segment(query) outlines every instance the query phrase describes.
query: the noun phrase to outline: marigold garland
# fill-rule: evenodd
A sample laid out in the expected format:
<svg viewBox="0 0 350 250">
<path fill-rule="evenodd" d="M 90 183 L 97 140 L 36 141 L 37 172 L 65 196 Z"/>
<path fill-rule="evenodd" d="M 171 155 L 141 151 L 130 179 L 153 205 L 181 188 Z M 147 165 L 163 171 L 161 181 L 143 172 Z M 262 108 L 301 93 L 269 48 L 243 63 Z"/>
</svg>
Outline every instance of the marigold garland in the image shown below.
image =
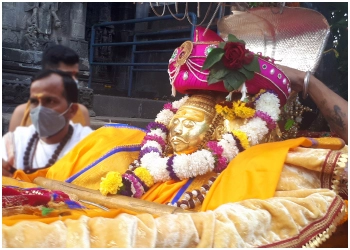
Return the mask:
<svg viewBox="0 0 350 250">
<path fill-rule="evenodd" d="M 233 109 L 228 107 L 228 106 L 224 105 L 226 106 L 219 105 L 221 104 L 216 104 L 215 108 L 217 113 L 221 115 L 226 119 L 231 121 L 235 119 L 236 117 L 235 118 L 235 113 Z"/>
<path fill-rule="evenodd" d="M 112 171 L 110 172 L 108 172 L 105 178 L 103 176 L 101 179 L 100 187 L 100 191 L 103 195 L 107 195 L 108 193 L 112 194 L 116 194 L 120 188 L 121 187 L 123 186 L 121 173 Z"/>
<path fill-rule="evenodd" d="M 239 117 L 244 119 L 245 118 L 250 118 L 254 116 L 255 112 L 255 110 L 251 108 L 247 107 L 246 108 L 246 103 L 239 101 L 237 101 L 233 103 L 233 108 L 235 115 Z"/>
<path fill-rule="evenodd" d="M 248 139 L 247 134 L 239 130 L 236 130 L 232 131 L 232 134 L 238 138 L 240 142 L 241 145 L 244 149 L 245 150 L 250 147 Z"/>
</svg>

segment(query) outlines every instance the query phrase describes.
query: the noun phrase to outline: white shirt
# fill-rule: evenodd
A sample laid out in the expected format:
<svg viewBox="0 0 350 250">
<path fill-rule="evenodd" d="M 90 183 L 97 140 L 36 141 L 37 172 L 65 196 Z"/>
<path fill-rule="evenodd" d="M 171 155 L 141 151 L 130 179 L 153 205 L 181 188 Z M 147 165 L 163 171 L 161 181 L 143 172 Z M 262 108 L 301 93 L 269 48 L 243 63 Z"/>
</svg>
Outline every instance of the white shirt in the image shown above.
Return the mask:
<svg viewBox="0 0 350 250">
<path fill-rule="evenodd" d="M 24 169 L 23 160 L 24 153 L 30 139 L 35 132 L 34 124 L 27 127 L 17 127 L 15 131 L 12 133 L 12 145 L 14 153 L 14 159 L 13 166 L 17 169 Z M 35 153 L 33 157 L 32 166 L 33 169 L 42 168 L 46 165 L 53 155 L 59 143 L 55 144 L 48 144 L 43 141 L 39 139 Z M 93 131 L 90 127 L 84 126 L 78 123 L 74 124 L 75 123 L 70 122 L 73 128 L 73 133 L 71 137 L 66 144 L 58 156 L 57 160 L 61 158 L 66 154 L 80 141 Z M 10 136 L 4 139 L 7 134 L 3 137 L 1 148 L 2 147 L 1 153 L 2 157 L 5 161 L 9 161 L 10 154 L 8 144 L 6 148 L 6 146 L 9 142 L 7 138 L 11 138 Z"/>
</svg>

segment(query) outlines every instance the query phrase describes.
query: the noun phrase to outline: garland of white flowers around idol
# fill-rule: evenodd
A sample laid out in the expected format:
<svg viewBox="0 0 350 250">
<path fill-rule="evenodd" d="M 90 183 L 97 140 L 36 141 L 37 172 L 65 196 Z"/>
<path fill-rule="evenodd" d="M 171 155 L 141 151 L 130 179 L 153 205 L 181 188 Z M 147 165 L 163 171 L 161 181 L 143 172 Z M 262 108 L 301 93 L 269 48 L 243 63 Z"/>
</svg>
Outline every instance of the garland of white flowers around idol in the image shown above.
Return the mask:
<svg viewBox="0 0 350 250">
<path fill-rule="evenodd" d="M 239 101 L 218 103 L 215 107 L 218 114 L 222 115 L 225 119 L 232 120 L 236 118 L 249 118 L 248 122 L 239 129 L 223 134 L 221 140 L 207 142 L 205 149 L 201 149 L 191 154 L 174 154 L 170 156 L 164 156 L 164 152 L 167 144 L 168 126 L 175 113 L 190 98 L 186 96 L 179 100 L 172 103 L 167 103 L 157 116 L 154 122 L 148 123 L 146 135 L 141 144 L 141 149 L 138 160 L 136 160 L 129 166 L 129 170 L 122 174 L 118 172 L 109 172 L 106 176 L 101 178 L 100 191 L 103 195 L 112 194 L 118 194 L 138 198 L 140 198 L 154 183 L 172 180 L 178 181 L 198 176 L 213 171 L 219 174 L 225 169 L 230 161 L 240 152 L 256 144 L 270 131 L 275 128 L 280 112 L 280 105 L 278 97 L 274 92 L 262 90 L 254 96 L 250 102 Z M 192 194 L 187 192 L 186 198 L 189 202 L 182 201 L 171 205 L 187 208 L 193 208 L 193 198 L 197 197 L 202 202 L 212 183 L 216 179 L 211 179 L 207 185 L 203 185 L 203 190 L 198 190 Z"/>
</svg>

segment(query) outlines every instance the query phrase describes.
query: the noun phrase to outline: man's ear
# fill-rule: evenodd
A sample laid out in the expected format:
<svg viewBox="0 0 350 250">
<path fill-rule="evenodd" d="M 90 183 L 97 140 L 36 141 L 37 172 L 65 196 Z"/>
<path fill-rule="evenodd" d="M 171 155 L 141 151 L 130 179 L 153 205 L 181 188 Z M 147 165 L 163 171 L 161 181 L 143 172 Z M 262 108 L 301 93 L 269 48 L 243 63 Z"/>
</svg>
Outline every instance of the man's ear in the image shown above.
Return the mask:
<svg viewBox="0 0 350 250">
<path fill-rule="evenodd" d="M 67 111 L 68 117 L 66 117 L 70 120 L 74 117 L 77 112 L 79 107 L 78 104 L 79 103 L 72 103 L 70 109 L 69 107 L 68 113 Z"/>
</svg>

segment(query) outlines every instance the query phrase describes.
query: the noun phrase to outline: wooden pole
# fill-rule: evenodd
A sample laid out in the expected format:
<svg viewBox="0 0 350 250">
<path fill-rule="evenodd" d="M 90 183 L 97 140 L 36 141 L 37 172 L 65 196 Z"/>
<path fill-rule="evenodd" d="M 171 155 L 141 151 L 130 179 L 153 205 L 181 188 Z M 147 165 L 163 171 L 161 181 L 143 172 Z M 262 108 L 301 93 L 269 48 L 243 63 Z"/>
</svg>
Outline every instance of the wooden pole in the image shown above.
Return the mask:
<svg viewBox="0 0 350 250">
<path fill-rule="evenodd" d="M 68 183 L 45 178 L 43 177 L 36 177 L 33 182 L 38 185 L 45 188 L 53 190 L 59 190 L 65 192 L 69 194 L 73 194 L 77 196 L 79 200 L 84 200 L 92 202 L 97 204 L 102 205 L 108 208 L 125 209 L 139 213 L 148 213 L 156 216 L 160 216 L 165 214 L 186 213 L 190 212 L 177 207 L 170 206 L 157 203 L 129 197 L 120 195 L 110 195 L 106 196 L 102 195 L 99 191 L 85 188 L 72 184 Z"/>
</svg>

